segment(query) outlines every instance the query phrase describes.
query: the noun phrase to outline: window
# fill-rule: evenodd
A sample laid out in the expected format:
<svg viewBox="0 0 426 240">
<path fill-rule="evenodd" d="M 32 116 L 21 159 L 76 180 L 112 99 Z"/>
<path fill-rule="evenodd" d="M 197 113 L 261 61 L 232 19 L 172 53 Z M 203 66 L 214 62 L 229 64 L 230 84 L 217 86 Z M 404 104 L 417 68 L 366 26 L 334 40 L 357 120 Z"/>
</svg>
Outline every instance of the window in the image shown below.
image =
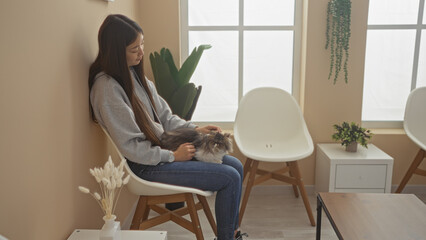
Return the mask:
<svg viewBox="0 0 426 240">
<path fill-rule="evenodd" d="M 301 36 L 301 17 L 302 11 L 301 0 L 181 0 L 181 57 L 185 60 L 193 48 L 203 44 L 211 44 L 212 48 L 205 51 L 193 76 L 191 81 L 202 86 L 202 91 L 195 110 L 192 120 L 198 122 L 233 122 L 238 106 L 238 102 L 245 93 L 254 88 L 266 86 L 279 87 L 291 93 L 298 93 L 299 67 Z"/>
<path fill-rule="evenodd" d="M 426 35 L 425 0 L 370 0 L 369 5 L 367 39 L 364 81 L 364 88 L 362 114 L 362 118 L 363 122 L 366 127 L 401 127 L 404 114 L 406 101 L 410 91 L 418 87 L 426 86 Z"/>
</svg>

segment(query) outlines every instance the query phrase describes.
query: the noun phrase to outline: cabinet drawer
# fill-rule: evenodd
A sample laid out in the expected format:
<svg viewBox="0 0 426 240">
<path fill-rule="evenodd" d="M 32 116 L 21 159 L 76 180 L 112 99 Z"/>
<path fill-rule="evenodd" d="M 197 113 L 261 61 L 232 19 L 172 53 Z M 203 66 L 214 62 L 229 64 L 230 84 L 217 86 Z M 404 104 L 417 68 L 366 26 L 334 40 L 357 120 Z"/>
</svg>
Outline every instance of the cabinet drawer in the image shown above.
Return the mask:
<svg viewBox="0 0 426 240">
<path fill-rule="evenodd" d="M 335 188 L 384 188 L 386 183 L 386 179 L 387 165 L 382 165 L 362 164 L 358 165 L 346 164 L 336 164 L 336 169 Z"/>
</svg>

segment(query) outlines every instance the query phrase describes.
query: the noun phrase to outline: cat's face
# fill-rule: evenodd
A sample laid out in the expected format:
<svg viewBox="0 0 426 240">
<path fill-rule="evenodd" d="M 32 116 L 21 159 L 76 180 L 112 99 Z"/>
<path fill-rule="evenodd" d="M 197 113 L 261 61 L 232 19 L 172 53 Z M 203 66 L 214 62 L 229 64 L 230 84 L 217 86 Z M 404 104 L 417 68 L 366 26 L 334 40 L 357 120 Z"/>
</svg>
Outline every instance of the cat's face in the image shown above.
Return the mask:
<svg viewBox="0 0 426 240">
<path fill-rule="evenodd" d="M 223 152 L 233 152 L 232 145 L 231 135 L 228 133 L 211 132 L 211 133 L 205 135 L 203 140 L 204 144 L 203 143 L 201 147 L 205 149 L 202 150 L 207 151 L 212 153 Z"/>
</svg>

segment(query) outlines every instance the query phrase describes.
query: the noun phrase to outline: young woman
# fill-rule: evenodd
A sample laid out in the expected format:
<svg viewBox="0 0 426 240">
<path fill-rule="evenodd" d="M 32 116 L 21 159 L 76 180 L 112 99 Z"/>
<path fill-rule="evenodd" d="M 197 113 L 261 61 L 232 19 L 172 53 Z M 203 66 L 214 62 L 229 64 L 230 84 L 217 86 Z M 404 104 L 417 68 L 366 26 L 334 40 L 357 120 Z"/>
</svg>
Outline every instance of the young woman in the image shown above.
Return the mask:
<svg viewBox="0 0 426 240">
<path fill-rule="evenodd" d="M 142 29 L 137 23 L 122 15 L 109 15 L 104 21 L 100 28 L 98 37 L 99 49 L 98 56 L 90 68 L 89 75 L 90 100 L 93 120 L 97 122 L 107 130 L 123 155 L 128 159 L 128 164 L 134 173 L 146 180 L 173 184 L 217 192 L 215 209 L 218 231 L 218 240 L 242 239 L 242 235 L 238 230 L 238 215 L 243 175 L 242 163 L 236 158 L 226 155 L 223 159 L 223 164 L 208 163 L 199 161 L 189 161 L 194 157 L 195 149 L 193 145 L 189 143 L 183 144 L 174 152 L 161 148 L 159 138 L 163 132 L 184 127 L 194 128 L 198 131 L 206 133 L 212 130 L 221 131 L 220 127 L 212 126 L 198 127 L 192 123 L 181 119 L 172 113 L 166 102 L 157 93 L 153 83 L 145 78 L 143 66 L 144 50 L 144 37 Z"/>
</svg>

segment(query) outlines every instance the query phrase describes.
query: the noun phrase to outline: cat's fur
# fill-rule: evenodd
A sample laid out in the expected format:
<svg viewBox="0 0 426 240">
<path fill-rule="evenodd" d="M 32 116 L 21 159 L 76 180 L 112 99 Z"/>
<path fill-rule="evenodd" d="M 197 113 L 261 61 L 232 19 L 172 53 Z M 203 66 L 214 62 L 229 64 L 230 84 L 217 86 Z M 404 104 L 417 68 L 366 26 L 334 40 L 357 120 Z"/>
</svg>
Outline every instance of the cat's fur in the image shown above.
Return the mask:
<svg viewBox="0 0 426 240">
<path fill-rule="evenodd" d="M 232 146 L 232 142 L 231 137 L 229 133 L 220 133 L 216 131 L 213 131 L 207 134 L 200 133 L 194 129 L 190 128 L 182 128 L 172 131 L 164 132 L 161 137 L 161 141 L 162 147 L 169 150 L 174 151 L 182 144 L 188 142 L 193 144 L 196 149 L 195 155 L 195 159 L 200 161 L 218 163 L 222 163 L 222 159 L 224 155 L 233 151 Z"/>
</svg>

